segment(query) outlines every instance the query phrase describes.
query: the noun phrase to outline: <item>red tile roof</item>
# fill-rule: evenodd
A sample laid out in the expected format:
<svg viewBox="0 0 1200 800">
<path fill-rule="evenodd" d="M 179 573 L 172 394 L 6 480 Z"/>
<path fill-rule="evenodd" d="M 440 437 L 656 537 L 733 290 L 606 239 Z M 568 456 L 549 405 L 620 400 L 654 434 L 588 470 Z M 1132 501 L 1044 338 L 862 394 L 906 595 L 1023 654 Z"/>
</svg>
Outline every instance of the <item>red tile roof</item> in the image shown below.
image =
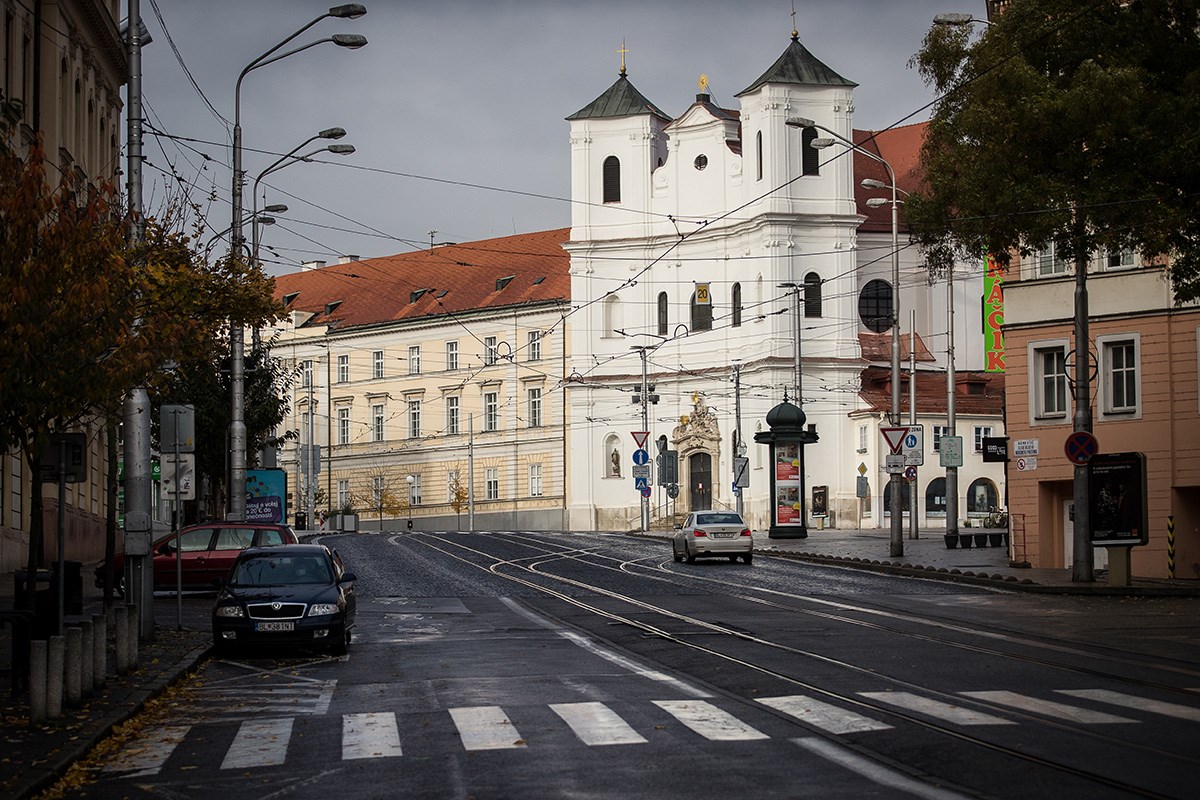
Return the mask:
<svg viewBox="0 0 1200 800">
<path fill-rule="evenodd" d="M 890 362 L 892 335 L 890 331 L 882 333 L 859 332 L 860 347 L 863 359 L 874 362 Z M 916 338 L 916 360 L 920 362 L 932 362 L 936 360 L 925 344 L 922 337 L 917 333 Z M 901 360 L 903 364 L 909 364 L 912 334 L 901 333 L 899 339 Z"/>
<path fill-rule="evenodd" d="M 960 372 L 956 374 L 955 414 L 968 415 L 1000 415 L 1003 409 L 1005 378 L 1002 373 Z M 890 368 L 881 366 L 868 366 L 861 374 L 860 396 L 873 413 L 891 411 L 891 389 Z M 917 371 L 917 414 L 945 414 L 948 406 L 946 376 L 945 372 L 925 372 Z M 906 368 L 901 377 L 900 405 L 903 419 L 907 419 L 909 411 L 909 377 Z"/>
<path fill-rule="evenodd" d="M 296 293 L 288 309 L 315 313 L 306 325 L 329 325 L 338 329 L 483 309 L 493 309 L 555 301 L 570 302 L 569 256 L 561 246 L 569 240 L 570 228 L 566 228 L 452 245 L 329 266 L 276 277 L 274 294 L 277 299 Z M 337 306 L 327 314 L 325 309 L 335 302 Z"/>
</svg>

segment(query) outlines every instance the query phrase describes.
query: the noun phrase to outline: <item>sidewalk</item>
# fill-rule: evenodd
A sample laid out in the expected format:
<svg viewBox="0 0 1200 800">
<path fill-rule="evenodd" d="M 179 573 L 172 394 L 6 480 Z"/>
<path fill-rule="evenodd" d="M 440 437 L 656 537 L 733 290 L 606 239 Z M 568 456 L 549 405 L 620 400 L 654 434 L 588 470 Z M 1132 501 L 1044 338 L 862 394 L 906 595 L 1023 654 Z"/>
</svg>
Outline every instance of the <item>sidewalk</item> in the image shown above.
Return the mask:
<svg viewBox="0 0 1200 800">
<path fill-rule="evenodd" d="M 177 630 L 177 602 L 171 593 L 155 595 L 155 635 L 153 641 L 140 643 L 138 668 L 122 676 L 115 675 L 115 661 L 110 654 L 107 686 L 93 695 L 80 708 L 66 709 L 63 718 L 38 725 L 30 725 L 24 697 L 14 698 L 9 693 L 13 630 L 6 626 L 0 636 L 0 708 L 0 798 L 30 798 L 62 776 L 71 764 L 83 757 L 115 727 L 135 715 L 141 707 L 206 657 L 211 643 L 210 625 L 211 593 L 186 596 L 183 601 L 182 630 Z M 1013 566 L 1008 546 L 947 549 L 941 530 L 922 531 L 915 540 L 904 530 L 903 557 L 890 558 L 890 529 L 830 530 L 810 529 L 808 539 L 770 539 L 764 531 L 754 533 L 755 553 L 823 564 L 1022 591 L 1092 595 L 1151 596 L 1200 596 L 1200 580 L 1134 579 L 1132 587 L 1109 586 L 1102 571 L 1094 584 L 1072 583 L 1068 569 L 1033 569 Z M 91 585 L 91 573 L 84 574 L 84 611 L 88 618 L 102 609 L 100 592 Z M 13 575 L 0 575 L 0 610 L 12 609 Z M 665 531 L 632 534 L 662 539 L 670 535 Z"/>
</svg>

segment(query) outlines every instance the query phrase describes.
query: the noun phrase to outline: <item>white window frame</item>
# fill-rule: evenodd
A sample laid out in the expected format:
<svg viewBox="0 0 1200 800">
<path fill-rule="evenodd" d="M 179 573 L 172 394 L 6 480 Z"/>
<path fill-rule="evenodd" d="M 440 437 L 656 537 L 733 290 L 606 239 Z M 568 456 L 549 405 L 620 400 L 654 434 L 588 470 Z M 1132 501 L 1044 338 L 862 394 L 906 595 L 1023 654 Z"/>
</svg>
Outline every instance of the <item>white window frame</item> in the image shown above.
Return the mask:
<svg viewBox="0 0 1200 800">
<path fill-rule="evenodd" d="M 421 374 L 421 363 L 420 359 L 421 349 L 419 345 L 408 346 L 408 375 L 417 375 Z"/>
<path fill-rule="evenodd" d="M 493 432 L 499 430 L 499 392 L 484 392 L 484 430 L 488 432 Z"/>
<path fill-rule="evenodd" d="M 1070 349 L 1070 343 L 1064 339 L 1060 340 L 1031 342 L 1028 348 L 1028 362 L 1030 366 L 1029 395 L 1030 418 L 1031 424 L 1060 424 L 1072 415 L 1073 399 L 1070 384 L 1070 374 L 1067 365 L 1067 354 Z M 1052 353 L 1061 353 L 1063 370 L 1061 376 L 1064 402 L 1062 409 L 1049 409 L 1047 404 L 1045 358 Z"/>
<path fill-rule="evenodd" d="M 527 389 L 527 425 L 531 428 L 542 427 L 542 391 L 541 387 L 531 387 Z"/>
<path fill-rule="evenodd" d="M 460 405 L 461 401 L 459 395 L 450 395 L 446 397 L 446 429 L 445 433 L 448 435 L 457 435 L 460 431 Z"/>
<path fill-rule="evenodd" d="M 931 452 L 940 453 L 940 447 L 942 436 L 950 436 L 950 427 L 947 425 L 931 425 L 932 448 Z"/>
<path fill-rule="evenodd" d="M 384 377 L 384 351 L 380 350 L 372 351 L 372 377 L 377 379 Z"/>
<path fill-rule="evenodd" d="M 483 361 L 485 366 L 490 366 L 496 364 L 498 359 L 498 337 L 494 336 L 489 336 L 484 338 L 484 346 Z"/>
<path fill-rule="evenodd" d="M 337 509 L 343 509 L 350 505 L 350 492 L 348 479 L 339 479 L 337 485 Z"/>
<path fill-rule="evenodd" d="M 1035 251 L 1031 254 L 1032 264 L 1031 278 L 1048 278 L 1067 274 L 1069 265 L 1066 261 L 1058 257 L 1055 242 L 1048 242 L 1046 249 Z"/>
<path fill-rule="evenodd" d="M 406 475 L 406 483 L 408 487 L 408 497 L 410 506 L 418 506 L 422 504 L 421 475 L 414 472 L 411 476 L 415 479 L 408 483 Z"/>
<path fill-rule="evenodd" d="M 542 464 L 528 464 L 529 494 L 532 497 L 539 497 L 543 495 L 542 468 Z"/>
<path fill-rule="evenodd" d="M 350 443 L 350 408 L 343 407 L 337 409 L 338 433 L 338 444 L 342 445 L 346 445 Z"/>
<path fill-rule="evenodd" d="M 301 384 L 302 388 L 307 388 L 313 385 L 313 377 L 314 373 L 312 360 L 304 360 L 301 365 Z"/>
<path fill-rule="evenodd" d="M 858 426 L 858 440 L 857 453 L 866 453 L 868 449 L 869 429 L 868 425 L 863 424 Z"/>
<path fill-rule="evenodd" d="M 1123 248 L 1114 255 L 1113 251 L 1106 249 L 1100 252 L 1097 257 L 1099 268 L 1108 271 L 1116 271 L 1132 269 L 1137 267 L 1139 261 L 1138 254 L 1133 248 Z"/>
<path fill-rule="evenodd" d="M 338 383 L 348 383 L 350 378 L 349 355 L 338 355 L 337 369 Z"/>
<path fill-rule="evenodd" d="M 1096 337 L 1096 345 L 1099 356 L 1098 375 L 1100 375 L 1098 405 L 1101 417 L 1115 420 L 1140 419 L 1142 415 L 1142 357 L 1139 332 L 1127 332 Z M 1124 363 L 1120 366 L 1121 371 L 1131 373 L 1134 401 L 1117 406 L 1114 388 L 1114 352 L 1116 348 L 1126 346 L 1132 359 L 1132 366 Z"/>
<path fill-rule="evenodd" d="M 485 498 L 488 500 L 499 500 L 499 470 L 495 467 L 490 467 L 485 469 Z"/>
<path fill-rule="evenodd" d="M 407 401 L 408 409 L 408 438 L 413 439 L 417 439 L 421 437 L 421 401 L 417 399 Z"/>
<path fill-rule="evenodd" d="M 446 370 L 457 370 L 459 367 L 459 349 L 457 340 L 450 340 L 445 343 Z"/>
<path fill-rule="evenodd" d="M 539 329 L 538 331 L 529 331 L 527 335 L 527 361 L 540 361 L 542 357 L 541 349 L 542 333 Z"/>
<path fill-rule="evenodd" d="M 992 438 L 993 432 L 993 427 L 989 425 L 975 425 L 973 431 L 973 438 L 974 452 L 979 453 L 983 451 L 983 438 Z"/>
<path fill-rule="evenodd" d="M 371 430 L 373 442 L 380 442 L 384 441 L 385 425 L 385 413 L 383 404 L 375 404 L 371 406 Z"/>
</svg>

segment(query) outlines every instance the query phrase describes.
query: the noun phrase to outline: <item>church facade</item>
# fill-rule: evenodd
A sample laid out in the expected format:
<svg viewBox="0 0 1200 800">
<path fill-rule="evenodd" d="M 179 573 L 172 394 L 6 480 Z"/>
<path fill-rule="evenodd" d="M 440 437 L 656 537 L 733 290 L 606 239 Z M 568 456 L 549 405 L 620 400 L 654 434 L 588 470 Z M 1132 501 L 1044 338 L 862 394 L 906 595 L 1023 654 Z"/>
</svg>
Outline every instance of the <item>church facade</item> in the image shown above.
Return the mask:
<svg viewBox="0 0 1200 800">
<path fill-rule="evenodd" d="M 888 395 L 891 330 L 897 317 L 904 330 L 904 364 L 915 349 L 923 392 L 947 363 L 947 295 L 945 283 L 931 284 L 916 249 L 900 239 L 898 308 L 893 305 L 891 209 L 866 206 L 869 196 L 892 197 L 860 186 L 863 177 L 893 185 L 881 162 L 850 149 L 848 141 L 888 162 L 901 193 L 915 188 L 923 124 L 873 134 L 853 129 L 854 84 L 818 60 L 794 35 L 782 56 L 737 96 L 738 108 L 721 108 L 704 92 L 678 117 L 671 117 L 636 90 L 624 69 L 604 94 L 569 117 L 573 213 L 568 250 L 571 276 L 567 389 L 567 518 L 571 529 L 632 529 L 647 515 L 653 527 L 694 509 L 742 507 L 753 528 L 768 528 L 770 506 L 768 448 L 753 443 L 770 409 L 786 398 L 801 405 L 819 441 L 807 448 L 805 483 L 821 489 L 822 524 L 850 528 L 887 526 L 883 442 L 878 428 L 889 425 L 886 405 L 874 404 L 865 377 L 883 375 Z M 959 432 L 968 441 L 960 479 L 965 513 L 971 489 L 998 505 L 1003 494 L 1003 465 L 985 464 L 970 444 L 973 430 L 1000 436 L 1000 386 L 980 372 L 970 381 L 995 403 L 975 403 L 977 419 Z M 982 368 L 979 328 L 982 271 L 964 268 L 955 280 L 959 371 Z M 927 434 L 926 478 L 915 485 L 924 525 L 937 515 L 938 456 Z M 652 466 L 661 447 L 679 455 L 673 502 Z M 639 449 L 648 450 L 652 485 L 644 505 L 634 477 L 646 475 Z M 734 457 L 747 457 L 749 486 L 734 492 Z M 918 421 L 945 425 L 946 388 L 936 392 L 944 416 Z M 910 420 L 907 380 L 901 421 Z"/>
</svg>

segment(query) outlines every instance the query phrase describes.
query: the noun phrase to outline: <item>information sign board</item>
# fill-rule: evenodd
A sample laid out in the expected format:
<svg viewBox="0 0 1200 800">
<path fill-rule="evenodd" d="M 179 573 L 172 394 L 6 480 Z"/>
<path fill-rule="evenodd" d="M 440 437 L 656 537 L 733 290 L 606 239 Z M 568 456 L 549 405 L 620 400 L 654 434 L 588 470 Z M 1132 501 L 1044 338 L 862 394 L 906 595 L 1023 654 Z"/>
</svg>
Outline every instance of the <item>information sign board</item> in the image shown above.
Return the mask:
<svg viewBox="0 0 1200 800">
<path fill-rule="evenodd" d="M 963 466 L 963 438 L 957 435 L 953 436 L 944 435 L 939 438 L 939 461 L 941 467 L 959 467 Z"/>
</svg>

